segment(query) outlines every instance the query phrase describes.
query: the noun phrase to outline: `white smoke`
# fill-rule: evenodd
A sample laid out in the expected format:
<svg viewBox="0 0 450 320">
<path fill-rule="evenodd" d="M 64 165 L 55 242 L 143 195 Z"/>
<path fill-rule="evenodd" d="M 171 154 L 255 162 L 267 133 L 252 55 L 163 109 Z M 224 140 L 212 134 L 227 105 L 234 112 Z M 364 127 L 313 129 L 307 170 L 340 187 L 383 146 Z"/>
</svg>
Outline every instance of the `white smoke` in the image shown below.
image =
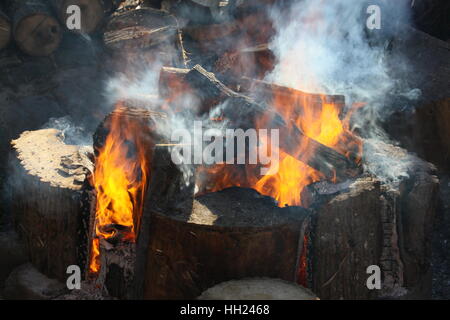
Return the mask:
<svg viewBox="0 0 450 320">
<path fill-rule="evenodd" d="M 380 126 L 380 122 L 390 115 L 393 107 L 392 96 L 398 96 L 411 100 L 420 97 L 420 89 L 406 88 L 402 80 L 394 78 L 390 69 L 392 63 L 388 63 L 389 53 L 387 49 L 391 37 L 402 30 L 401 26 L 409 20 L 409 8 L 407 0 L 392 1 L 388 0 L 375 0 L 371 1 L 355 0 L 305 0 L 296 2 L 289 8 L 275 8 L 270 12 L 277 32 L 270 45 L 277 58 L 277 63 L 274 69 L 265 79 L 269 81 L 309 92 L 346 95 L 347 108 L 357 101 L 367 103 L 353 120 L 353 126 L 358 128 L 362 136 L 369 139 L 388 141 L 389 139 Z M 404 175 L 405 170 L 398 170 L 398 165 L 381 165 L 375 171 L 378 176 L 387 181 L 396 180 L 396 174 Z M 369 30 L 366 23 L 370 15 L 367 10 L 370 5 L 378 5 L 381 10 L 381 29 Z M 366 155 L 365 161 L 392 164 L 395 159 L 380 162 L 380 154 L 374 158 Z M 396 68 L 408 68 L 398 59 Z"/>
</svg>

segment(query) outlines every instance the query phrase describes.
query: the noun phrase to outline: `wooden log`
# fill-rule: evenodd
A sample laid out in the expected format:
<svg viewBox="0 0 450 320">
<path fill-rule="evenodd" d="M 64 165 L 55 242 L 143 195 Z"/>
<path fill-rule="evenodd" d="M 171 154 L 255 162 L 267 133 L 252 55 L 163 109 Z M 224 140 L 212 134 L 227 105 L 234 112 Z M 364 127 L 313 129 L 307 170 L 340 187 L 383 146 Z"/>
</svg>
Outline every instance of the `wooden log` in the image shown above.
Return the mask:
<svg viewBox="0 0 450 320">
<path fill-rule="evenodd" d="M 4 48 L 9 44 L 11 37 L 11 25 L 10 20 L 5 13 L 3 13 L 0 8 L 0 50 Z"/>
<path fill-rule="evenodd" d="M 429 298 L 431 294 L 430 262 L 432 227 L 437 205 L 438 183 L 433 166 L 409 155 L 403 149 L 380 143 L 378 147 L 365 150 L 366 154 L 383 154 L 382 158 L 391 157 L 407 167 L 409 177 L 404 176 L 395 184 L 386 184 L 383 177 L 365 176 L 338 186 L 323 182 L 313 186 L 321 196 L 316 196 L 317 202 L 311 205 L 316 209 L 313 223 L 311 248 L 308 252 L 308 277 L 311 282 L 311 289 L 322 299 L 417 299 Z M 381 290 L 370 290 L 365 283 L 370 275 L 366 272 L 367 268 L 372 265 L 379 266 L 381 270 Z"/>
<path fill-rule="evenodd" d="M 176 19 L 172 16 L 163 11 L 149 8 L 134 10 L 127 11 L 112 18 L 107 25 L 104 35 L 104 41 L 106 46 L 114 49 L 137 48 L 146 48 L 160 44 L 167 41 L 173 40 L 177 34 L 178 30 L 178 25 Z"/>
<path fill-rule="evenodd" d="M 157 210 L 149 203 L 145 208 L 145 212 L 150 212 L 148 257 L 145 273 L 144 299 L 192 299 L 198 296 L 205 290 L 221 282 L 250 277 L 269 277 L 278 278 L 288 281 L 296 281 L 303 238 L 309 219 L 309 212 L 301 207 L 278 208 L 272 199 L 263 196 L 251 189 L 231 188 L 225 190 L 196 197 L 191 207 L 192 200 L 187 199 L 188 204 L 185 208 L 182 203 L 178 203 L 178 207 L 167 208 L 163 211 Z"/>
<path fill-rule="evenodd" d="M 175 17 L 161 10 L 149 8 L 142 8 L 123 12 L 112 17 L 105 28 L 103 39 L 106 46 L 112 54 L 112 63 L 118 66 L 112 68 L 117 69 L 133 77 L 141 73 L 143 64 L 151 66 L 153 64 L 164 64 L 178 67 L 182 67 L 186 66 L 187 57 L 184 49 L 182 35 L 178 27 L 178 23 Z"/>
<path fill-rule="evenodd" d="M 399 141 L 409 150 L 415 152 L 421 157 L 445 170 L 449 169 L 449 152 L 446 135 L 442 136 L 441 128 L 445 121 L 445 107 L 450 96 L 450 43 L 438 39 L 414 28 L 404 25 L 400 25 L 394 38 L 390 40 L 390 50 L 386 60 L 391 78 L 404 80 L 403 87 L 414 89 L 419 93 L 417 99 L 413 100 L 394 101 L 395 105 L 410 105 L 416 108 L 414 113 L 404 111 L 398 112 L 390 117 L 384 126 L 391 137 Z M 398 67 L 398 60 L 410 67 L 406 68 Z"/>
<path fill-rule="evenodd" d="M 79 7 L 81 12 L 81 29 L 77 30 L 77 29 L 70 30 L 76 32 L 80 32 L 90 34 L 97 30 L 101 24 L 104 18 L 105 12 L 112 9 L 113 2 L 110 0 L 105 1 L 101 0 L 51 0 L 52 5 L 62 25 L 66 26 L 69 18 L 73 13 L 71 11 L 67 12 L 69 7 L 70 6 L 74 5 Z"/>
<path fill-rule="evenodd" d="M 200 99 L 200 113 L 205 114 L 215 106 L 226 101 L 228 106 L 223 112 L 223 116 L 231 121 L 236 126 L 251 126 L 256 119 L 265 118 L 266 129 L 278 129 L 280 136 L 280 148 L 300 161 L 323 173 L 328 179 L 344 179 L 349 176 L 355 176 L 359 171 L 358 164 L 348 160 L 345 156 L 305 135 L 295 124 L 291 119 L 285 119 L 278 113 L 267 105 L 258 103 L 245 95 L 235 92 L 227 87 L 216 78 L 214 74 L 206 71 L 198 65 L 190 70 L 182 70 L 174 68 L 162 68 L 160 78 L 159 89 L 161 96 L 169 101 L 175 101 L 183 94 L 179 92 L 180 88 L 185 89 L 187 93 L 193 94 Z M 298 155 L 293 153 L 303 142 L 306 150 Z M 172 86 L 178 90 L 172 91 Z"/>
<path fill-rule="evenodd" d="M 317 296 L 308 289 L 290 282 L 277 279 L 247 279 L 245 280 L 235 280 L 222 283 L 206 290 L 198 299 L 201 300 L 318 300 Z"/>
<path fill-rule="evenodd" d="M 21 50 L 26 53 L 33 56 L 45 56 L 49 55 L 57 49 L 62 39 L 62 33 L 60 25 L 57 19 L 53 15 L 47 3 L 41 0 L 8 0 L 8 6 L 13 22 L 13 33 L 15 41 Z"/>
<path fill-rule="evenodd" d="M 50 277 L 65 281 L 67 276 L 66 270 L 69 265 L 83 266 L 86 253 L 86 215 L 88 211 L 84 200 L 83 187 L 87 173 L 92 167 L 89 148 L 64 144 L 62 133 L 55 129 L 45 129 L 36 131 L 26 131 L 18 139 L 11 141 L 16 153 L 10 184 L 12 191 L 12 213 L 14 226 L 21 238 L 26 244 L 30 260 L 39 271 Z"/>
<path fill-rule="evenodd" d="M 133 241 L 124 240 L 122 236 L 129 235 L 129 228 L 118 224 L 106 226 L 96 226 L 96 197 L 92 195 L 92 202 L 89 241 L 97 242 L 99 252 L 98 256 L 99 268 L 98 273 L 89 273 L 87 277 L 99 287 L 104 289 L 107 295 L 123 299 L 133 297 L 142 280 L 141 274 L 136 271 L 139 267 L 142 259 L 142 254 L 137 258 L 140 243 L 141 233 L 146 234 L 146 229 L 142 225 L 146 223 L 142 216 L 142 212 L 138 212 L 137 208 L 144 203 L 132 203 L 136 210 L 133 213 L 133 217 L 135 232 Z M 124 101 L 119 103 L 119 107 L 106 117 L 99 125 L 94 135 L 94 148 L 96 157 L 99 156 L 107 140 L 108 135 L 114 130 L 132 130 L 132 137 L 122 142 L 128 146 L 127 157 L 134 157 L 136 152 L 143 153 L 149 167 L 146 173 L 148 177 L 147 184 L 142 191 L 146 193 L 147 185 L 152 183 L 155 178 L 152 164 L 155 157 L 155 143 L 160 142 L 162 138 L 156 131 L 156 127 L 165 121 L 165 115 L 161 113 L 125 106 L 128 102 Z M 98 227 L 109 233 L 114 230 L 115 236 L 105 239 L 94 230 Z M 92 257 L 93 246 L 91 242 L 89 249 L 89 256 Z M 158 190 L 164 190 L 164 185 L 157 183 Z M 137 150 L 138 146 L 145 148 L 145 150 Z M 87 269 L 91 268 L 88 262 Z"/>
</svg>

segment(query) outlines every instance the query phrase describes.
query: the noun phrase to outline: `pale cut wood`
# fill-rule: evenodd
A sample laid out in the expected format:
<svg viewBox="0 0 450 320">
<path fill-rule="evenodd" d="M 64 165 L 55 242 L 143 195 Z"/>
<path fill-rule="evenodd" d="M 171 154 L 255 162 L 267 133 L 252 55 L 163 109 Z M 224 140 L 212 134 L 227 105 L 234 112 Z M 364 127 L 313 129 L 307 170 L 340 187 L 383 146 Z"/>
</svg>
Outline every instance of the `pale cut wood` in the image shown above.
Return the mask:
<svg viewBox="0 0 450 320">
<path fill-rule="evenodd" d="M 92 168 L 90 156 L 93 150 L 89 147 L 82 147 L 64 144 L 62 133 L 55 129 L 45 129 L 24 132 L 18 139 L 11 141 L 17 158 L 13 159 L 14 166 L 11 173 L 12 205 L 13 223 L 22 240 L 26 243 L 31 262 L 45 275 L 63 280 L 66 278 L 66 268 L 70 265 L 84 265 L 87 236 L 85 222 L 86 204 L 83 199 L 84 184 L 87 174 Z"/>
<path fill-rule="evenodd" d="M 318 298 L 313 292 L 308 289 L 291 282 L 284 281 L 279 279 L 262 279 L 254 278 L 256 279 L 233 280 L 219 284 L 205 291 L 198 299 L 201 300 L 318 300 Z"/>
</svg>

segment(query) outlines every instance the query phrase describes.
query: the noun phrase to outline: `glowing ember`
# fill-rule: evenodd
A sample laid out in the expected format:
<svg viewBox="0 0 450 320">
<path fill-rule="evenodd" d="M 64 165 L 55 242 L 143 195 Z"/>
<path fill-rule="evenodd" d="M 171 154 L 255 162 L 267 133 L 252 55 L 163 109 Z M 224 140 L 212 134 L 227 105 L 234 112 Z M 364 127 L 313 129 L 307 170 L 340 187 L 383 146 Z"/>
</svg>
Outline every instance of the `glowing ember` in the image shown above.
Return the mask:
<svg viewBox="0 0 450 320">
<path fill-rule="evenodd" d="M 94 176 L 94 185 L 97 197 L 95 220 L 95 237 L 92 242 L 90 264 L 90 271 L 95 274 L 100 270 L 99 255 L 99 239 L 106 239 L 118 236 L 119 231 L 122 241 L 134 242 L 136 238 L 142 211 L 144 196 L 148 179 L 148 168 L 144 145 L 140 139 L 142 129 L 137 123 L 130 120 L 126 116 L 120 117 L 120 112 L 116 111 L 112 116 L 110 131 L 103 146 L 99 152 L 96 162 Z"/>
</svg>

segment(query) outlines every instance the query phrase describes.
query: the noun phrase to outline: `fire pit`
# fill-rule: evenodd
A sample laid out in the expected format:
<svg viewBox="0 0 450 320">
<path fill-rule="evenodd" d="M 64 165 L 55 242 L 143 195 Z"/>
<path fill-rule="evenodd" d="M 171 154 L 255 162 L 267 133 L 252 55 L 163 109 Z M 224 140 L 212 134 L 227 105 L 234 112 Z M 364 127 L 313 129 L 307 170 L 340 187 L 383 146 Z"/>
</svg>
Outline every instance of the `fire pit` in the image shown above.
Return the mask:
<svg viewBox="0 0 450 320">
<path fill-rule="evenodd" d="M 11 227 L 25 247 L 27 266 L 16 269 L 6 282 L 6 295 L 20 296 L 15 289 L 27 274 L 65 283 L 71 270 L 79 270 L 78 288 L 69 292 L 54 284 L 55 292 L 26 293 L 30 296 L 65 299 L 190 299 L 229 295 L 230 286 L 256 285 L 249 294 L 275 296 L 284 286 L 293 299 L 373 299 L 422 298 L 430 296 L 431 274 L 430 266 L 432 230 L 438 204 L 439 189 L 438 168 L 387 138 L 382 128 L 381 106 L 415 100 L 416 86 L 396 88 L 396 74 L 404 69 L 370 66 L 357 60 L 362 54 L 376 62 L 378 55 L 392 56 L 388 63 L 394 63 L 406 44 L 396 46 L 391 34 L 366 35 L 356 31 L 352 18 L 334 32 L 312 4 L 268 7 L 251 2 L 215 7 L 212 1 L 183 1 L 162 1 L 161 8 L 141 7 L 141 1 L 105 1 L 92 6 L 82 1 L 96 19 L 83 25 L 84 33 L 93 33 L 93 41 L 101 43 L 102 78 L 108 81 L 107 89 L 88 100 L 96 105 L 83 104 L 74 114 L 92 114 L 89 125 L 91 141 L 76 139 L 70 130 L 52 123 L 45 128 L 29 127 L 14 138 L 8 168 L 11 210 Z M 291 36 L 296 24 L 290 17 L 301 8 L 305 10 L 299 18 L 305 29 L 298 38 Z M 340 57 L 318 63 L 311 51 L 316 48 L 322 57 L 341 47 Z M 53 95 L 70 110 L 70 85 L 68 91 L 60 87 Z M 40 14 L 64 16 L 61 5 L 53 5 L 51 10 L 46 7 Z M 398 56 L 378 48 L 388 38 Z M 374 78 L 363 83 L 361 68 L 367 68 Z M 104 24 L 99 16 L 112 15 Z M 292 23 L 280 22 L 280 15 Z M 405 30 L 398 26 L 398 38 Z M 341 10 L 330 4 L 329 11 Z M 106 99 L 99 98 L 106 91 Z"/>
</svg>

